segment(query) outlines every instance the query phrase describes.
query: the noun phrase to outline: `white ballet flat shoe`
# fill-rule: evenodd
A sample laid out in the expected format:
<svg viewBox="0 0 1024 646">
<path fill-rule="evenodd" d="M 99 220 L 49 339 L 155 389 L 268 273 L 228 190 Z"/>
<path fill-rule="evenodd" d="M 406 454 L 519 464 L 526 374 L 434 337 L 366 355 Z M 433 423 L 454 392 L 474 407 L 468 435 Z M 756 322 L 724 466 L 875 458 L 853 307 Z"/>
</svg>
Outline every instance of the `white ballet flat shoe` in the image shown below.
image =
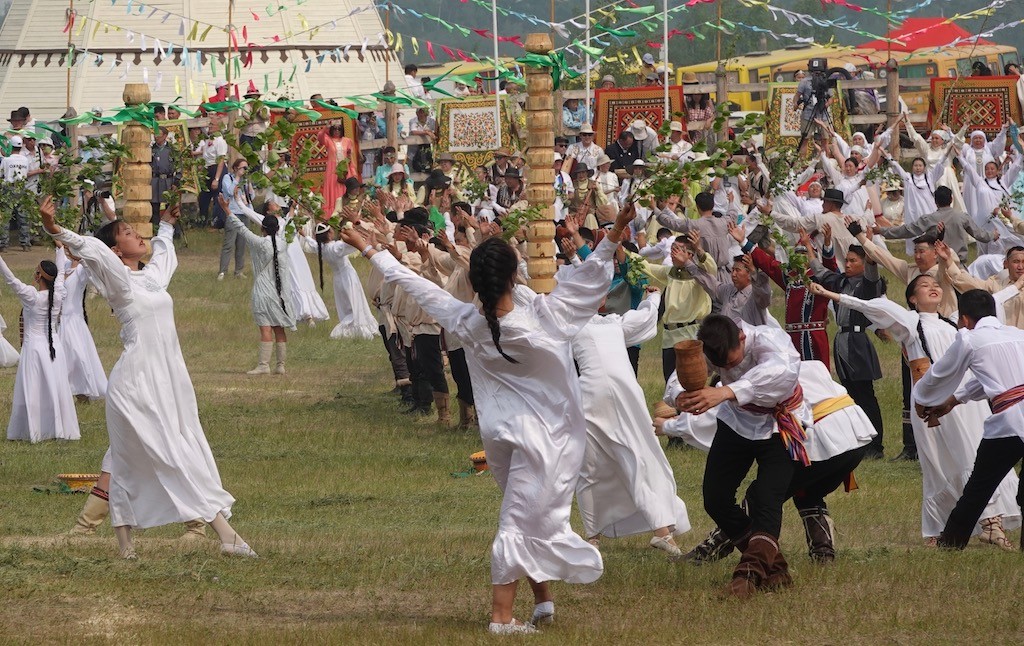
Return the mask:
<svg viewBox="0 0 1024 646">
<path fill-rule="evenodd" d="M 260 557 L 258 555 L 247 543 L 233 544 L 221 543 L 221 554 L 232 556 L 237 556 L 256 559 Z"/>
<path fill-rule="evenodd" d="M 488 628 L 488 632 L 492 634 L 500 635 L 534 634 L 540 632 L 533 625 L 521 623 L 514 619 L 506 624 L 491 622 Z"/>
</svg>

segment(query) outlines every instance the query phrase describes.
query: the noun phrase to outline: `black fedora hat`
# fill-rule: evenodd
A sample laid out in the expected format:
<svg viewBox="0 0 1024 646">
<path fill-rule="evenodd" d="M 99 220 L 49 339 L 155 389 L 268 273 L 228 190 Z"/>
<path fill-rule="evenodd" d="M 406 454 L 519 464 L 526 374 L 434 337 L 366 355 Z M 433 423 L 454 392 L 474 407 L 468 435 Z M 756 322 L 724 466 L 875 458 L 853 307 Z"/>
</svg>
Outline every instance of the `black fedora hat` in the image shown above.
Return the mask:
<svg viewBox="0 0 1024 646">
<path fill-rule="evenodd" d="M 822 198 L 823 201 L 830 201 L 840 205 L 845 205 L 846 201 L 843 192 L 840 190 L 831 188 L 824 190 Z"/>
</svg>

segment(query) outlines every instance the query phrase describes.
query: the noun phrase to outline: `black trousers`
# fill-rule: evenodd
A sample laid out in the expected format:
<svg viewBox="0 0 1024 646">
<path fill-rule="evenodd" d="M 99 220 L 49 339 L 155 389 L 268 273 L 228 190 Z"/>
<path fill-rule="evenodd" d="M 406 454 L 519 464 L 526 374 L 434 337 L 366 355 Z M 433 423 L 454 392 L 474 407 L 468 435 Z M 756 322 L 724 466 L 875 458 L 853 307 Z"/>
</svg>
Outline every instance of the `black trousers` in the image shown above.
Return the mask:
<svg viewBox="0 0 1024 646">
<path fill-rule="evenodd" d="M 410 371 L 414 392 L 418 402 L 427 405 L 433 402 L 433 392 L 448 394 L 448 385 L 445 377 L 440 342 L 440 335 L 426 334 L 419 334 L 414 337 L 412 345 Z"/>
<path fill-rule="evenodd" d="M 871 422 L 877 434 L 870 445 L 879 451 L 883 451 L 883 422 L 879 404 L 874 390 L 873 381 L 867 380 L 841 380 L 842 385 L 847 389 L 848 393 L 857 405 L 861 407 Z"/>
<path fill-rule="evenodd" d="M 1004 477 L 1024 456 L 1024 440 L 1015 436 L 1010 438 L 982 439 L 979 445 L 973 470 L 964 488 L 963 493 L 950 515 L 938 541 L 939 546 L 963 549 L 970 540 L 971 534 L 985 508 Z M 1018 486 L 1017 501 L 1019 505 L 1024 498 L 1024 484 Z"/>
<path fill-rule="evenodd" d="M 672 347 L 662 349 L 662 362 L 664 381 L 668 382 L 669 378 L 676 368 L 676 361 L 675 352 L 673 347 Z"/>
<path fill-rule="evenodd" d="M 219 191 L 219 189 L 215 190 L 210 187 L 216 175 L 217 166 L 213 165 L 206 168 L 206 182 L 202 190 L 199 195 L 199 203 L 200 221 L 204 223 L 208 223 L 212 221 L 209 211 L 210 205 Z"/>
<path fill-rule="evenodd" d="M 807 467 L 797 464 L 788 492 L 798 510 L 819 507 L 827 508 L 824 498 L 844 483 L 848 474 L 855 470 L 862 460 L 870 445 L 865 445 L 819 462 L 815 462 Z"/>
<path fill-rule="evenodd" d="M 778 538 L 781 531 L 783 502 L 787 499 L 797 463 L 789 455 L 777 433 L 767 440 L 750 440 L 742 437 L 727 425 L 720 421 L 707 459 L 703 482 L 704 509 L 730 539 L 738 540 L 751 532 L 763 532 Z M 738 504 L 736 495 L 739 487 L 754 462 L 758 463 L 756 480 L 747 489 L 746 495 L 750 510 L 749 516 Z"/>
<path fill-rule="evenodd" d="M 387 335 L 385 326 L 382 325 L 378 327 L 391 364 L 394 375 L 396 381 L 403 379 L 410 379 L 410 374 L 406 355 L 399 346 L 397 334 Z"/>
<path fill-rule="evenodd" d="M 457 398 L 462 402 L 468 406 L 474 406 L 474 401 L 472 385 L 464 350 L 460 348 L 455 350 L 448 350 L 447 354 L 452 375 L 458 390 L 457 394 Z"/>
<path fill-rule="evenodd" d="M 909 367 L 904 359 L 901 363 L 901 372 L 903 392 L 902 435 L 902 439 L 904 450 L 910 453 L 917 454 L 916 442 L 911 421 L 911 397 L 912 381 Z"/>
<path fill-rule="evenodd" d="M 627 348 L 627 352 L 634 372 L 634 376 L 638 376 L 639 362 L 641 347 L 639 346 L 632 346 Z"/>
</svg>

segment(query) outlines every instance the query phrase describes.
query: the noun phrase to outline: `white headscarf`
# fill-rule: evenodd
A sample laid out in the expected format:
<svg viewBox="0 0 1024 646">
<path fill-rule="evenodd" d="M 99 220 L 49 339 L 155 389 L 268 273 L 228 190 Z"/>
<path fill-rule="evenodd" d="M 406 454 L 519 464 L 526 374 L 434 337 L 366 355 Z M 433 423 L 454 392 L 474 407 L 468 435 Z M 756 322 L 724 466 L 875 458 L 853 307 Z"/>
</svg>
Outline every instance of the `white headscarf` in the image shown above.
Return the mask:
<svg viewBox="0 0 1024 646">
<path fill-rule="evenodd" d="M 979 136 L 983 138 L 987 143 L 987 137 L 983 131 L 979 130 L 976 130 L 970 133 L 970 140 L 973 148 L 973 142 L 974 138 Z"/>
</svg>

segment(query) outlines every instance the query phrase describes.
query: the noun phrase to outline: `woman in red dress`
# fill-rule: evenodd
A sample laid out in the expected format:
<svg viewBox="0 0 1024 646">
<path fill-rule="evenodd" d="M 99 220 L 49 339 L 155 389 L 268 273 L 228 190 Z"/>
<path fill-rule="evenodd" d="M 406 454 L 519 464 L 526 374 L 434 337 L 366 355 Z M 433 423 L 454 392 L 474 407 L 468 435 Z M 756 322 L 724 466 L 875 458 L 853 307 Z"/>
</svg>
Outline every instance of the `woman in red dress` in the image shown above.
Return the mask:
<svg viewBox="0 0 1024 646">
<path fill-rule="evenodd" d="M 318 133 L 318 143 L 326 149 L 327 161 L 321 192 L 324 198 L 323 211 L 323 219 L 329 218 L 335 209 L 336 201 L 344 195 L 345 189 L 343 181 L 338 178 L 336 171 L 339 161 L 343 159 L 348 161 L 346 177 L 358 177 L 358 163 L 355 152 L 355 145 L 352 139 L 344 136 L 342 125 L 335 124 L 325 128 Z"/>
</svg>

